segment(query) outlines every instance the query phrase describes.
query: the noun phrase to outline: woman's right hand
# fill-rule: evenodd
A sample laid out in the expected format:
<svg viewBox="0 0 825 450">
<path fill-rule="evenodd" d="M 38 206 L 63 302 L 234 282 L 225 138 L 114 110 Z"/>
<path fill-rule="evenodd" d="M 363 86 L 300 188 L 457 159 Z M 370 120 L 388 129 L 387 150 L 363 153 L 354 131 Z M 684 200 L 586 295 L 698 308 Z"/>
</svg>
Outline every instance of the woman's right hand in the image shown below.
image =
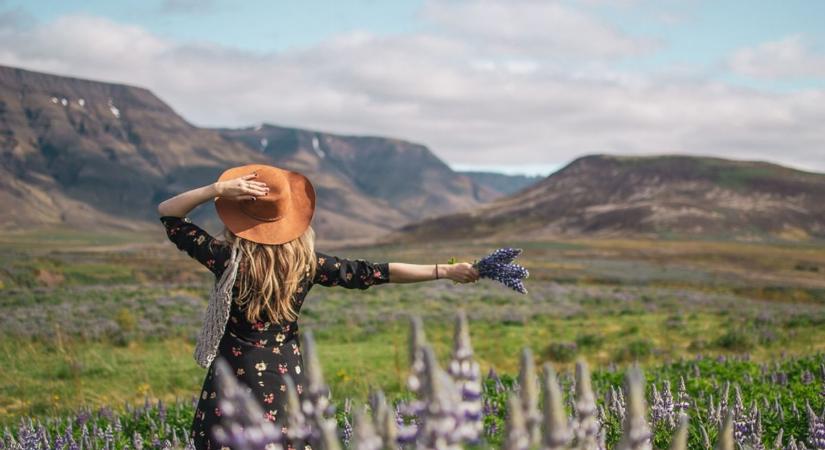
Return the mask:
<svg viewBox="0 0 825 450">
<path fill-rule="evenodd" d="M 471 263 L 465 262 L 451 264 L 446 266 L 446 278 L 447 278 L 460 283 L 476 282 L 479 278 L 479 273 L 477 269 L 473 267 Z"/>
<path fill-rule="evenodd" d="M 232 179 L 223 181 L 215 182 L 215 188 L 220 197 L 236 200 L 242 200 L 253 199 L 257 196 L 262 196 L 268 193 L 269 189 L 266 183 L 253 180 L 257 175 L 253 173 Z"/>
</svg>

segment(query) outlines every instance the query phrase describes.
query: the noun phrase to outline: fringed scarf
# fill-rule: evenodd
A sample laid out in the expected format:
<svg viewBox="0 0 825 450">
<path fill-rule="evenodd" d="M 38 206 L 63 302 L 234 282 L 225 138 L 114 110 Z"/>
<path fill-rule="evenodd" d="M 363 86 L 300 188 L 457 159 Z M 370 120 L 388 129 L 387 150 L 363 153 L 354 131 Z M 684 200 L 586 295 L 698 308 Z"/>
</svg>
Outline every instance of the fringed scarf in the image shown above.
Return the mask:
<svg viewBox="0 0 825 450">
<path fill-rule="evenodd" d="M 232 297 L 232 288 L 235 282 L 242 253 L 239 249 L 240 239 L 236 239 L 231 250 L 231 256 L 221 277 L 217 279 L 210 295 L 209 302 L 205 313 L 201 330 L 197 340 L 193 356 L 199 365 L 204 368 L 208 368 L 216 356 L 219 344 L 224 332 L 230 313 Z"/>
</svg>

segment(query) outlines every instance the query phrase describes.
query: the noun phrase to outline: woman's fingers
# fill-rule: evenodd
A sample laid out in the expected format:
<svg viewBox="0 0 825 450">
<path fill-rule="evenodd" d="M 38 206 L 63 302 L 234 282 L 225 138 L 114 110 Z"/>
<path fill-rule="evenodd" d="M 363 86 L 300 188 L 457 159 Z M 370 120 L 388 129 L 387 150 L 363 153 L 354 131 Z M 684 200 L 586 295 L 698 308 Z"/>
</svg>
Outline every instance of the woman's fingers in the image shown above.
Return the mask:
<svg viewBox="0 0 825 450">
<path fill-rule="evenodd" d="M 243 190 L 245 194 L 260 195 L 265 195 L 269 192 L 267 190 L 260 188 L 252 187 L 248 187 L 243 189 Z"/>
<path fill-rule="evenodd" d="M 258 175 L 255 173 L 250 173 L 252 174 L 248 174 L 241 177 L 240 178 L 244 180 L 248 180 L 256 177 Z"/>
</svg>

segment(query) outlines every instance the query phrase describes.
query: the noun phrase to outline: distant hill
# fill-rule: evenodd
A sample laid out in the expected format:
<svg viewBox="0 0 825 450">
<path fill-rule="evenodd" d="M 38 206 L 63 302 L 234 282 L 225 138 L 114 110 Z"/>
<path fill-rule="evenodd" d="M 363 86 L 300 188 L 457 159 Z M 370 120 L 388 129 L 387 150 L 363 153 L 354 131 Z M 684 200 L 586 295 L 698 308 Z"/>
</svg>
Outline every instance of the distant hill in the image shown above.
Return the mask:
<svg viewBox="0 0 825 450">
<path fill-rule="evenodd" d="M 499 197 L 512 194 L 545 178 L 539 175 L 530 176 L 522 175 L 513 175 L 495 172 L 477 171 L 457 171 L 459 173 L 467 176 L 477 184 L 491 190 L 496 193 L 496 197 Z"/>
<path fill-rule="evenodd" d="M 458 239 L 470 236 L 518 238 L 580 235 L 625 236 L 631 235 L 664 236 L 674 235 L 760 239 L 775 237 L 790 239 L 825 238 L 825 175 L 805 172 L 763 162 L 736 161 L 714 158 L 677 156 L 624 157 L 596 155 L 579 158 L 557 172 L 523 190 L 468 211 L 448 215 L 403 226 L 386 241 L 400 242 L 424 239 Z"/>
<path fill-rule="evenodd" d="M 368 240 L 408 222 L 474 207 L 495 197 L 497 193 L 454 171 L 423 145 L 388 138 L 342 136 L 319 132 L 266 125 L 241 129 L 209 129 L 193 126 L 146 88 L 66 77 L 0 66 L 0 203 L 3 207 L 0 228 L 4 230 L 48 226 L 90 229 L 149 230 L 157 226 L 156 203 L 183 190 L 208 183 L 230 166 L 252 163 L 272 164 L 304 173 L 312 180 L 318 192 L 318 207 L 313 223 L 321 241 Z M 214 233 L 220 226 L 211 204 L 196 210 L 195 218 Z"/>
</svg>

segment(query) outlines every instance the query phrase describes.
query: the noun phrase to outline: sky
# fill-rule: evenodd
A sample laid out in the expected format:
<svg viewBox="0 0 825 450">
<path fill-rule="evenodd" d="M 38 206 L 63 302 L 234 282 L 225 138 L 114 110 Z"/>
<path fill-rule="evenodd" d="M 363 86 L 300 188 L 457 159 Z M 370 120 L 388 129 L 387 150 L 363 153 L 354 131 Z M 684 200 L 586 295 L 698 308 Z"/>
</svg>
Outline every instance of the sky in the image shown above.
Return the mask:
<svg viewBox="0 0 825 450">
<path fill-rule="evenodd" d="M 825 1 L 581 0 L 368 0 L 304 1 L 144 0 L 140 1 L 0 0 L 0 64 L 149 88 L 195 126 L 246 127 L 264 122 L 335 133 L 394 137 L 424 144 L 454 169 L 546 175 L 578 157 L 595 153 L 629 155 L 682 154 L 775 162 L 804 170 L 825 172 Z"/>
</svg>

